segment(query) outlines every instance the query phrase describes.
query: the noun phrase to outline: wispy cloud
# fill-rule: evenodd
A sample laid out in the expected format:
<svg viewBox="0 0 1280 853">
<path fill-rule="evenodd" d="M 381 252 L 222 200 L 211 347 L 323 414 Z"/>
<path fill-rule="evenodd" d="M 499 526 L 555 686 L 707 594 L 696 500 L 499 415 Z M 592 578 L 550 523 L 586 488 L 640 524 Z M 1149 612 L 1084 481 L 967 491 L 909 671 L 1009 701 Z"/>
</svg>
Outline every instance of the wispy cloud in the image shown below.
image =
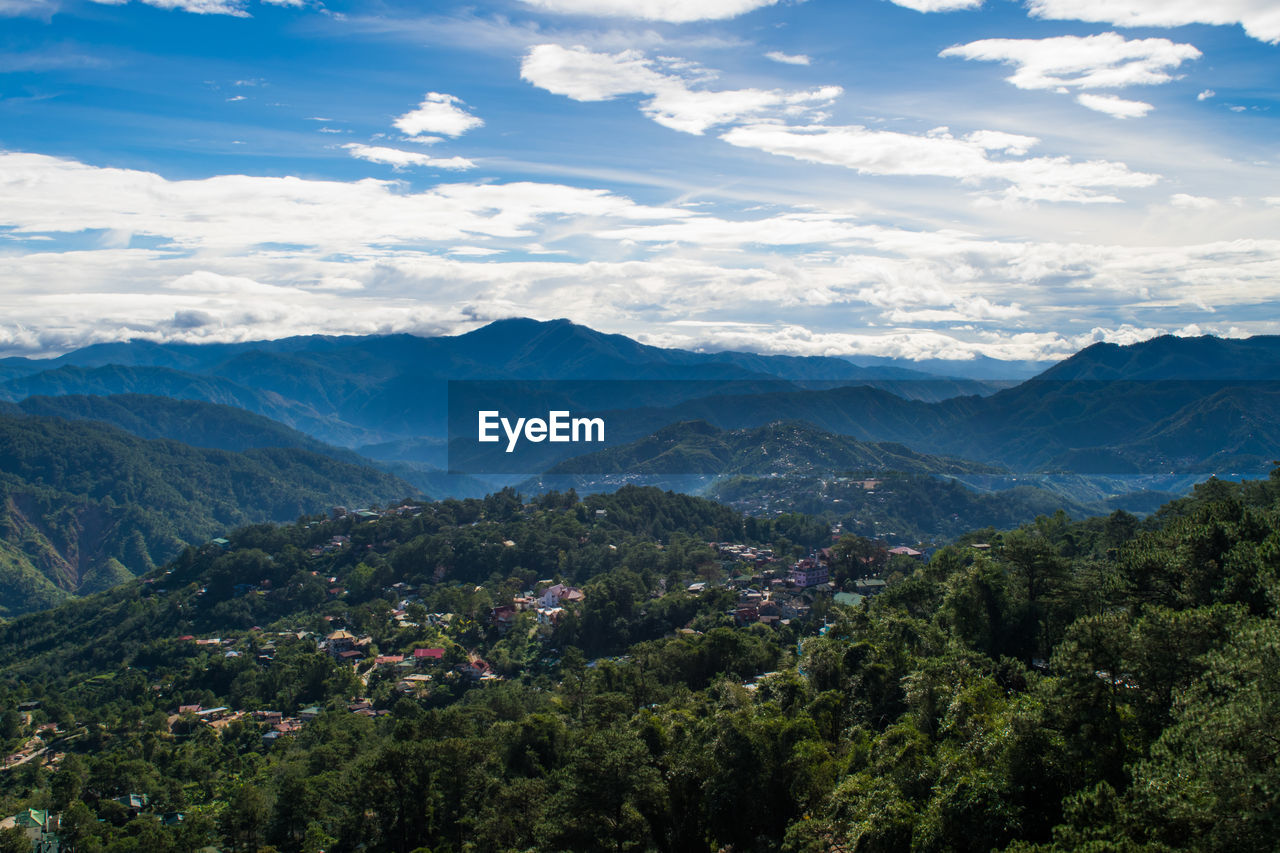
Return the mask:
<svg viewBox="0 0 1280 853">
<path fill-rule="evenodd" d="M 715 74 L 669 59 L 654 60 L 635 50 L 607 55 L 580 47 L 566 48 L 552 43 L 533 47 L 526 55 L 521 67 L 522 78 L 543 89 L 580 101 L 603 101 L 626 95 L 649 96 L 641 105 L 642 111 L 656 122 L 677 131 L 699 135 L 711 128 L 750 119 L 803 115 L 827 105 L 844 91 L 836 85 L 798 91 L 751 89 L 709 89 L 705 84 Z"/>
<path fill-rule="evenodd" d="M 803 66 L 807 66 L 811 64 L 811 59 L 808 55 L 802 54 L 790 55 L 777 50 L 766 52 L 765 57 L 772 61 L 784 64 Z"/>
<path fill-rule="evenodd" d="M 1087 108 L 1110 115 L 1116 118 L 1123 119 L 1144 116 L 1155 107 L 1151 104 L 1144 102 L 1124 99 L 1111 95 L 1101 95 L 1089 93 L 1081 93 L 1076 99 L 1078 103 Z"/>
<path fill-rule="evenodd" d="M 1028 0 L 1029 11 L 1034 16 L 1047 19 L 1104 22 L 1123 27 L 1173 27 L 1194 24 L 1229 25 L 1240 24 L 1251 37 L 1269 43 L 1280 43 L 1280 12 L 1273 0 L 1213 0 L 1209 2 L 1194 0 Z"/>
<path fill-rule="evenodd" d="M 938 56 L 1001 62 L 1017 69 L 1007 80 L 1020 89 L 1054 89 L 1063 88 L 1091 89 L 1160 84 L 1174 80 L 1171 72 L 1184 62 L 1200 58 L 1202 54 L 1195 46 L 1158 38 L 1127 40 L 1115 32 L 1084 37 L 1064 36 L 1039 39 L 987 39 L 946 48 Z"/>
<path fill-rule="evenodd" d="M 674 23 L 683 23 L 708 20 L 722 20 L 736 17 L 760 8 L 776 4 L 780 0 L 520 0 L 526 5 L 554 13 L 606 17 L 615 17 Z"/>
<path fill-rule="evenodd" d="M 196 14 L 227 15 L 237 17 L 250 17 L 248 0 L 140 0 L 143 4 L 166 10 L 179 10 Z M 257 0 L 267 5 L 301 8 L 306 4 L 305 0 Z M 91 0 L 101 5 L 126 5 L 131 0 Z"/>
<path fill-rule="evenodd" d="M 1154 85 L 1166 83 L 1174 79 L 1172 72 L 1184 62 L 1200 58 L 1201 52 L 1192 45 L 1157 38 L 1129 40 L 1113 32 L 1084 37 L 1064 36 L 1040 39 L 988 39 L 951 47 L 940 52 L 939 56 L 999 62 L 1016 67 L 1015 73 L 1005 79 L 1020 89 L 1057 91 L 1111 89 L 1139 85 Z M 1152 106 L 1113 98 L 1083 95 L 1077 99 L 1082 105 L 1122 118 L 1145 114 Z"/>
<path fill-rule="evenodd" d="M 356 143 L 349 143 L 341 146 L 354 157 L 374 163 L 389 165 L 398 171 L 409 168 L 422 167 L 456 170 L 466 170 L 474 168 L 475 164 L 464 157 L 438 158 L 419 152 L 412 152 L 387 147 L 373 146 Z"/>
<path fill-rule="evenodd" d="M 890 0 L 896 5 L 916 11 L 925 13 L 958 11 L 968 9 L 975 9 L 982 6 L 983 0 Z"/>
</svg>

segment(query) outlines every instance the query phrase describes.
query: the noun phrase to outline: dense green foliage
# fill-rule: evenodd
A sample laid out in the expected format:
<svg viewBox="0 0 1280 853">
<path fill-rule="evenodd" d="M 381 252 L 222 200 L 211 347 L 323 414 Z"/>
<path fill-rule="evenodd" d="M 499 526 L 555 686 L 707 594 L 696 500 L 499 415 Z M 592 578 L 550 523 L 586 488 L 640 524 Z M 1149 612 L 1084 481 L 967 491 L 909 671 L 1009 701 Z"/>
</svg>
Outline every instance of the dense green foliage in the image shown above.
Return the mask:
<svg viewBox="0 0 1280 853">
<path fill-rule="evenodd" d="M 766 516 L 779 512 L 796 512 L 823 517 L 854 534 L 904 543 L 946 542 L 980 527 L 1010 528 L 1062 509 L 1075 517 L 1109 514 L 1115 510 L 1152 512 L 1173 496 L 1159 493 L 1134 493 L 1107 500 L 1070 500 L 1055 491 L 1029 484 L 987 492 L 976 491 L 955 480 L 890 471 L 865 470 L 848 476 L 804 477 L 732 477 L 714 482 L 705 495 L 754 515 Z"/>
<path fill-rule="evenodd" d="M 166 440 L 145 440 L 101 423 L 0 414 L 0 615 L 24 612 L 47 606 L 69 593 L 101 590 L 124 578 L 146 572 L 176 555 L 186 543 L 202 542 L 231 528 L 253 522 L 288 520 L 350 502 L 358 505 L 399 499 L 416 492 L 410 485 L 375 470 L 296 448 L 260 448 L 241 453 L 196 448 Z"/>
<path fill-rule="evenodd" d="M 0 774 L 3 806 L 60 809 L 69 850 L 190 850 L 214 841 L 235 850 L 603 850 L 714 851 L 1260 850 L 1274 847 L 1280 792 L 1274 740 L 1280 709 L 1280 470 L 1270 480 L 1240 484 L 1211 481 L 1144 521 L 1123 513 L 1073 523 L 1061 513 L 1008 532 L 977 531 L 923 563 L 893 561 L 888 589 L 854 609 L 825 605 L 829 628 L 817 637 L 821 620 L 732 628 L 730 591 L 686 594 L 686 580 L 715 580 L 740 569 L 718 563 L 705 541 L 796 542 L 826 527 L 795 516 L 761 523 L 706 501 L 634 487 L 584 500 L 553 493 L 525 505 L 512 493 L 421 506 L 403 516 L 244 528 L 226 549 L 189 550 L 149 584 L 133 584 L 0 626 L 0 736 L 10 748 L 44 719 L 58 722 L 56 770 L 34 761 Z M 405 695 L 388 676 L 336 662 L 297 630 L 326 631 L 336 623 L 368 635 L 382 655 L 434 644 L 446 652 L 427 689 Z M 577 583 L 587 596 L 549 635 L 540 635 L 523 615 L 502 635 L 485 614 L 538 577 Z M 171 712 L 181 703 L 293 712 L 312 703 L 325 710 L 299 731 L 268 747 L 247 717 L 218 731 Z M 835 548 L 836 578 L 855 577 L 874 544 L 849 535 Z M 452 668 L 481 653 L 506 680 L 468 681 Z M 419 588 L 407 628 L 394 616 L 399 581 Z M 112 798 L 146 793 L 149 812 L 134 817 Z M 353 714 L 346 703 L 362 692 L 384 716 Z M 26 724 L 12 709 L 32 697 L 43 703 Z M 337 534 L 351 540 L 336 552 L 311 552 Z M 185 633 L 222 637 L 213 647 L 177 639 Z M 168 827 L 151 815 L 172 810 L 186 819 Z M 431 623 L 436 610 L 456 614 L 450 623 Z"/>
<path fill-rule="evenodd" d="M 941 475 L 1001 473 L 1000 469 L 963 460 L 942 458 L 914 452 L 902 445 L 888 442 L 870 443 L 827 432 L 804 423 L 779 421 L 758 428 L 726 431 L 700 420 L 674 424 L 635 442 L 576 457 L 551 468 L 548 474 L 708 474 L 726 476 L 749 474 L 790 475 L 870 469 Z"/>
<path fill-rule="evenodd" d="M 16 407 L 27 414 L 75 420 L 103 421 L 141 438 L 169 439 L 196 447 L 240 452 L 260 448 L 292 448 L 306 450 L 354 464 L 369 464 L 353 452 L 332 447 L 278 422 L 234 406 L 200 401 L 141 394 L 123 394 L 99 396 L 69 394 L 61 396 L 33 396 L 22 400 Z"/>
</svg>

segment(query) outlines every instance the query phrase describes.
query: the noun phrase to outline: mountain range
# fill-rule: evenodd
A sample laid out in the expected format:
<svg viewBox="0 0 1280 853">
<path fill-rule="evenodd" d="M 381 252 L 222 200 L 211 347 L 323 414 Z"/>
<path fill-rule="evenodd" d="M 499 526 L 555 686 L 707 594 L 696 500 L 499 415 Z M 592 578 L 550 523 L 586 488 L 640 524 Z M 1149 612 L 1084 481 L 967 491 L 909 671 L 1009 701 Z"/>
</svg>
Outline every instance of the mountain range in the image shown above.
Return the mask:
<svg viewBox="0 0 1280 853">
<path fill-rule="evenodd" d="M 734 477 L 740 499 L 746 482 L 776 476 L 802 479 L 841 470 L 894 471 L 996 482 L 1033 472 L 1068 472 L 1073 507 L 1098 507 L 1125 490 L 1125 476 L 1257 473 L 1268 470 L 1280 441 L 1280 339 L 1159 338 L 1133 345 L 1096 344 L 1018 385 L 939 377 L 893 365 L 857 366 L 846 359 L 665 350 L 570 323 L 514 319 L 454 337 L 304 337 L 262 342 L 202 345 L 135 342 L 96 345 L 50 359 L 0 359 L 0 446 L 0 607 L 15 612 L 116 583 L 236 524 L 286 520 L 336 504 L 383 503 L 413 494 L 477 496 L 521 477 L 478 479 L 447 475 L 432 466 L 469 461 L 466 451 L 446 444 L 448 381 L 489 381 L 491 394 L 601 414 L 611 423 L 607 446 L 583 457 L 580 446 L 541 444 L 524 473 L 571 478 L 584 487 L 610 487 L 611 478 L 682 473 L 699 479 Z"/>
<path fill-rule="evenodd" d="M 648 346 L 620 335 L 603 334 L 565 320 L 542 322 L 515 319 L 498 321 L 470 333 L 449 337 L 424 338 L 407 335 L 331 337 L 313 336 L 237 344 L 166 344 L 134 342 L 93 345 L 52 359 L 7 358 L 0 362 L 0 399 L 20 400 L 29 396 L 96 395 L 140 393 L 230 405 L 277 420 L 329 443 L 351 448 L 446 434 L 446 383 L 450 380 L 667 380 L 654 404 L 669 405 L 705 393 L 717 383 L 866 382 L 891 388 L 901 395 L 934 400 L 956 395 L 989 393 L 999 384 L 950 379 L 896 366 L 861 367 L 839 358 L 768 355 L 734 352 L 704 353 Z M 594 399 L 576 401 L 596 409 L 626 405 L 630 393 L 601 384 Z"/>
</svg>

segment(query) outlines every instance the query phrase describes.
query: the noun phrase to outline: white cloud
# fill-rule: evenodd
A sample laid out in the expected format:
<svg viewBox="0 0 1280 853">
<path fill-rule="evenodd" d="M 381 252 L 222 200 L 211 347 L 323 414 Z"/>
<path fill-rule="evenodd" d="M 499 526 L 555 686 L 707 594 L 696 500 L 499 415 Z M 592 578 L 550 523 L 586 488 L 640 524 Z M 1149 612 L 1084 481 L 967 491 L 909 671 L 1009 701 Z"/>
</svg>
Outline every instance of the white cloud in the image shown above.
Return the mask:
<svg viewBox="0 0 1280 853">
<path fill-rule="evenodd" d="M 1123 27 L 1173 27 L 1194 24 L 1231 25 L 1239 23 L 1250 37 L 1269 43 L 1280 43 L 1280 6 L 1272 0 L 1138 0 L 1028 0 L 1029 11 L 1034 16 L 1048 19 L 1104 22 Z"/>
<path fill-rule="evenodd" d="M 972 60 L 997 61 L 1015 67 L 1015 71 L 1007 80 L 1020 89 L 1052 89 L 1065 88 L 1092 89 L 1161 84 L 1174 79 L 1170 72 L 1186 61 L 1197 59 L 1202 55 L 1193 45 L 1176 43 L 1162 38 L 1128 40 L 1113 32 L 1084 37 L 1064 36 L 1041 39 L 987 39 L 945 49 L 938 55 Z"/>
<path fill-rule="evenodd" d="M 456 137 L 472 129 L 484 125 L 483 120 L 469 113 L 462 106 L 464 102 L 452 95 L 434 92 L 428 92 L 418 108 L 395 119 L 393 123 L 396 128 L 411 137 L 427 134 L 441 134 L 452 137 Z"/>
<path fill-rule="evenodd" d="M 977 8 L 982 5 L 983 0 L 890 0 L 896 5 L 923 13 L 946 12 Z"/>
<path fill-rule="evenodd" d="M 1203 101 L 1215 97 L 1216 93 L 1213 89 L 1206 89 L 1197 94 L 1197 101 Z"/>
<path fill-rule="evenodd" d="M 522 62 L 521 77 L 534 85 L 578 101 L 603 101 L 630 94 L 651 96 L 641 104 L 642 112 L 660 124 L 682 132 L 698 135 L 713 127 L 750 119 L 804 114 L 829 103 L 844 91 L 839 87 L 830 86 L 804 91 L 745 89 L 712 90 L 692 87 L 703 84 L 710 75 L 701 69 L 671 59 L 650 60 L 638 51 L 625 51 L 615 54 L 598 53 L 581 46 L 569 48 L 554 44 L 542 44 L 531 48 Z"/>
<path fill-rule="evenodd" d="M 1110 95 L 1100 95 L 1089 93 L 1081 93 L 1076 99 L 1078 103 L 1092 110 L 1105 113 L 1119 119 L 1145 116 L 1154 106 L 1149 103 L 1124 99 Z"/>
<path fill-rule="evenodd" d="M 968 134 L 965 139 L 987 150 L 1002 151 L 1012 155 L 1024 155 L 1039 142 L 1038 138 L 998 131 L 980 130 Z"/>
<path fill-rule="evenodd" d="M 684 218 L 688 211 L 643 206 L 605 191 L 542 183 L 476 184 L 443 184 L 421 193 L 405 193 L 398 183 L 368 179 L 350 182 L 226 175 L 199 180 L 171 181 L 153 173 L 97 167 L 37 154 L 0 153 L 0 227 L 9 226 L 17 233 L 71 233 L 100 230 L 166 239 L 170 250 L 244 251 L 268 243 L 308 246 L 325 251 L 357 251 L 372 244 L 415 244 L 425 241 L 457 241 L 468 236 L 523 237 L 542 217 L 613 217 L 623 221 Z"/>
<path fill-rule="evenodd" d="M 811 58 L 807 55 L 802 54 L 792 55 L 787 54 L 780 51 L 771 51 L 765 54 L 765 57 L 775 62 L 786 64 L 802 66 L 807 66 L 811 64 Z"/>
<path fill-rule="evenodd" d="M 251 17 L 246 8 L 249 4 L 247 0 L 139 0 L 145 4 L 165 10 L 178 10 L 196 14 L 214 14 L 238 17 Z M 258 0 L 268 5 L 302 8 L 305 4 L 305 0 Z M 101 5 L 126 5 L 131 0 L 91 0 Z"/>
<path fill-rule="evenodd" d="M 412 192 L 399 182 L 366 180 L 347 182 L 227 175 L 200 180 L 169 180 L 151 173 L 98 167 L 37 154 L 0 154 L 0 233 L 17 240 L 5 242 L 5 287 L 0 293 L 0 350 L 51 351 L 125 337 L 196 341 L 258 339 L 312 333 L 459 332 L 498 316 L 570 317 L 597 327 L 671 343 L 814 354 L 864 353 L 950 357 L 977 353 L 1018 359 L 1067 354 L 1097 338 L 1123 337 L 1200 326 L 1206 331 L 1275 332 L 1264 306 L 1280 302 L 1280 240 L 1171 241 L 1162 247 L 988 239 L 964 232 L 898 229 L 839 210 L 772 208 L 725 217 L 697 208 L 647 206 L 605 191 L 545 183 L 452 183 Z M 1157 210 L 1162 222 L 1199 223 L 1203 215 L 1171 204 Z M 528 260 L 543 245 L 560 255 Z M 938 134 L 932 144 L 967 142 Z M 23 242 L 23 238 L 52 236 L 58 241 Z M 805 325 L 777 320 L 806 316 Z M 149 238 L 141 249 L 131 235 Z"/>
<path fill-rule="evenodd" d="M 1076 162 L 1064 157 L 1041 157 L 1025 159 L 994 158 L 989 154 L 990 136 L 955 138 L 948 135 L 916 135 L 894 131 L 871 130 L 860 126 L 817 126 L 799 127 L 759 124 L 731 128 L 720 137 L 731 144 L 809 162 L 840 166 L 871 175 L 932 176 L 956 179 L 971 184 L 995 181 L 1007 184 L 1002 197 L 1014 201 L 1116 202 L 1120 199 L 1099 190 L 1151 186 L 1159 177 L 1129 170 L 1124 164 L 1105 161 Z"/>
<path fill-rule="evenodd" d="M 47 18 L 57 11 L 57 6 L 50 0 L 0 0 L 0 17 L 23 17 L 27 16 Z"/>
<path fill-rule="evenodd" d="M 805 161 L 847 167 L 863 174 L 944 177 L 975 184 L 996 181 L 1008 183 L 1001 197 L 1008 201 L 1116 202 L 1120 200 L 1102 189 L 1150 186 L 1158 177 L 1130 171 L 1124 164 L 1104 161 L 1074 162 L 1065 157 L 1017 159 L 1038 141 L 1034 137 L 989 130 L 978 130 L 959 140 L 942 127 L 923 135 L 869 129 L 860 126 L 794 125 L 785 121 L 824 119 L 817 110 L 843 93 L 837 86 L 795 92 L 753 89 L 711 90 L 703 87 L 710 74 L 704 69 L 670 59 L 651 60 L 636 50 L 609 54 L 545 43 L 530 49 L 522 65 L 522 77 L 535 85 L 578 101 L 600 101 L 634 93 L 651 96 L 640 104 L 641 111 L 660 124 L 686 133 L 701 134 L 714 127 L 726 127 L 719 137 L 730 144 Z"/>
<path fill-rule="evenodd" d="M 436 158 L 422 153 L 356 143 L 349 143 L 341 146 L 354 157 L 375 163 L 390 165 L 397 170 L 413 167 L 425 167 L 455 170 L 465 170 L 474 168 L 475 163 L 463 157 Z"/>
<path fill-rule="evenodd" d="M 1205 210 L 1219 207 L 1222 205 L 1217 200 L 1210 198 L 1181 193 L 1177 193 L 1170 196 L 1170 204 L 1176 207 L 1187 209 Z"/>
<path fill-rule="evenodd" d="M 179 10 L 197 14 L 215 14 L 239 17 L 250 17 L 245 8 L 247 4 L 244 0 L 141 0 L 144 4 L 167 10 Z M 102 5 L 123 5 L 130 0 L 92 0 Z"/>
<path fill-rule="evenodd" d="M 729 19 L 763 7 L 775 5 L 779 0 L 521 0 L 526 4 L 547 11 L 556 13 L 608 17 L 618 17 L 675 23 L 683 23 L 696 21 Z"/>
</svg>

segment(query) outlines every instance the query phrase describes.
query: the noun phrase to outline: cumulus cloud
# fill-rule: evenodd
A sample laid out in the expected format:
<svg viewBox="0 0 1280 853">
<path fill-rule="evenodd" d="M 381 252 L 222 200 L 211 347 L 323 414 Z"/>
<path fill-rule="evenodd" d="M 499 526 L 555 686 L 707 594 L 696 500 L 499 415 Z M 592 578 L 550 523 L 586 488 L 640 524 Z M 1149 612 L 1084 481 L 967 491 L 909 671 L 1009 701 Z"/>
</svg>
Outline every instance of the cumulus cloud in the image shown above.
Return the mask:
<svg viewBox="0 0 1280 853">
<path fill-rule="evenodd" d="M 1111 95 L 1101 95 L 1089 93 L 1081 93 L 1076 99 L 1078 103 L 1092 110 L 1105 113 L 1116 118 L 1123 119 L 1144 116 L 1155 107 L 1149 103 L 1124 99 Z"/>
<path fill-rule="evenodd" d="M 1206 89 L 1197 94 L 1197 100 L 1202 101 L 1216 97 L 1216 92 L 1211 89 Z"/>
<path fill-rule="evenodd" d="M 763 7 L 775 5 L 780 0 L 521 0 L 527 5 L 554 13 L 624 18 L 675 23 L 682 23 L 706 20 L 721 20 L 736 17 Z"/>
<path fill-rule="evenodd" d="M 522 62 L 521 77 L 533 85 L 578 101 L 603 101 L 626 95 L 649 95 L 641 105 L 642 112 L 658 123 L 677 131 L 700 135 L 710 128 L 748 119 L 805 114 L 830 103 L 844 91 L 836 85 L 801 91 L 749 89 L 712 90 L 701 87 L 712 75 L 702 69 L 671 59 L 651 60 L 639 51 L 629 50 L 614 54 L 594 52 L 582 46 L 567 48 L 552 43 L 533 46 Z"/>
<path fill-rule="evenodd" d="M 396 118 L 392 124 L 409 137 L 420 137 L 425 134 L 442 134 L 446 136 L 455 137 L 484 124 L 483 120 L 469 113 L 464 109 L 462 101 L 453 95 L 428 91 L 418 108 Z"/>
<path fill-rule="evenodd" d="M 1251 37 L 1269 43 L 1280 43 L 1280 7 L 1272 0 L 1162 0 L 1028 0 L 1028 9 L 1033 16 L 1056 20 L 1078 20 L 1092 22 L 1103 22 L 1122 27 L 1173 27 L 1194 24 L 1227 25 L 1240 24 Z"/>
<path fill-rule="evenodd" d="M 378 146 L 373 146 L 356 143 L 351 143 L 341 146 L 354 157 L 375 163 L 389 165 L 398 171 L 413 167 L 424 167 L 454 170 L 465 170 L 474 168 L 475 163 L 463 157 L 437 158 L 418 152 L 413 152 Z"/>
<path fill-rule="evenodd" d="M 765 54 L 766 58 L 778 63 L 803 66 L 807 66 L 811 64 L 811 58 L 807 55 L 802 54 L 790 55 L 780 51 L 770 51 Z"/>
</svg>

